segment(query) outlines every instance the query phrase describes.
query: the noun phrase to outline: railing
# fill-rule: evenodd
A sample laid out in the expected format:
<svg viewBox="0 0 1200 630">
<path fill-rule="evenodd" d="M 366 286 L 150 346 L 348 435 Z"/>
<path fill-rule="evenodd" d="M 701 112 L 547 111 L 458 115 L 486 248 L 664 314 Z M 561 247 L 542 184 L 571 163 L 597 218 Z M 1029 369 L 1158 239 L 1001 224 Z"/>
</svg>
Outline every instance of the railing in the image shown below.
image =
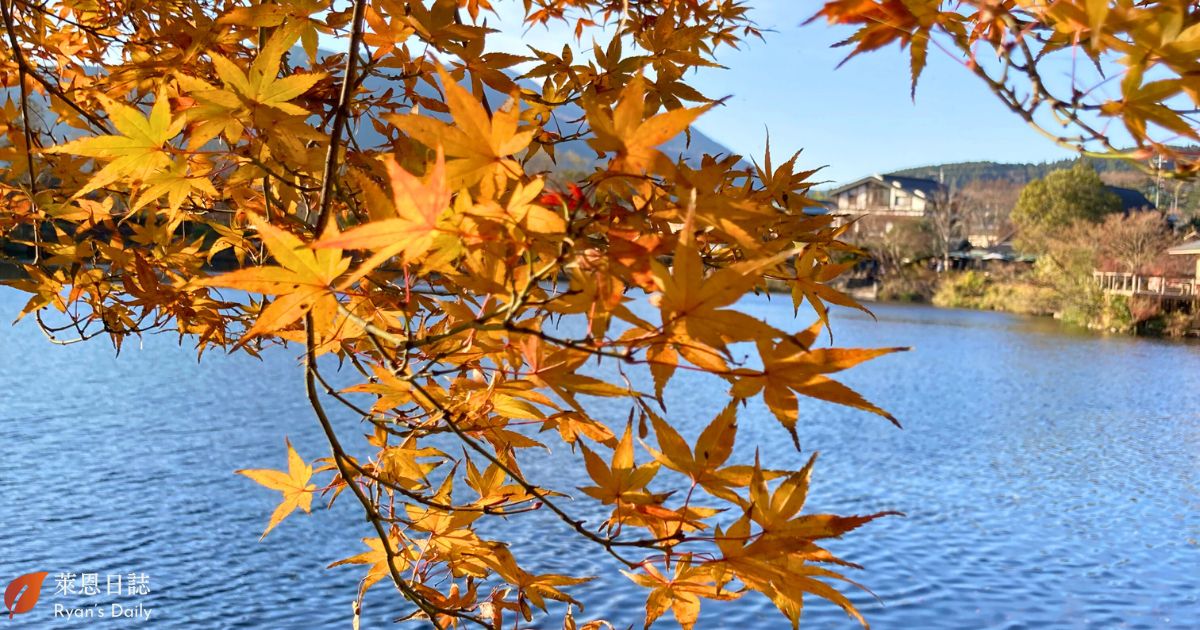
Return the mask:
<svg viewBox="0 0 1200 630">
<path fill-rule="evenodd" d="M 1197 290 L 1197 281 L 1193 278 L 1139 275 L 1132 273 L 1095 271 L 1092 276 L 1102 290 L 1107 292 L 1132 296 L 1154 296 L 1178 298 L 1200 297 L 1200 291 Z"/>
</svg>

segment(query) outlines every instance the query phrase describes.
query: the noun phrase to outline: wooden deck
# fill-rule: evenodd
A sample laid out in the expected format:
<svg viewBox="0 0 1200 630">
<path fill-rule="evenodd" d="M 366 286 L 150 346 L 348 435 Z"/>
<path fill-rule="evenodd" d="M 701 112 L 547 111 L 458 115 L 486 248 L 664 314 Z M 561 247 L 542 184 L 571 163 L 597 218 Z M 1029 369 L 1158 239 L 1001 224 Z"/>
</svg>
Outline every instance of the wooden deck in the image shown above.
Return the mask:
<svg viewBox="0 0 1200 630">
<path fill-rule="evenodd" d="M 1129 296 L 1156 297 L 1162 299 L 1196 300 L 1200 295 L 1195 278 L 1181 277 L 1151 276 L 1128 273 L 1094 271 L 1093 277 L 1097 284 L 1106 292 Z"/>
</svg>

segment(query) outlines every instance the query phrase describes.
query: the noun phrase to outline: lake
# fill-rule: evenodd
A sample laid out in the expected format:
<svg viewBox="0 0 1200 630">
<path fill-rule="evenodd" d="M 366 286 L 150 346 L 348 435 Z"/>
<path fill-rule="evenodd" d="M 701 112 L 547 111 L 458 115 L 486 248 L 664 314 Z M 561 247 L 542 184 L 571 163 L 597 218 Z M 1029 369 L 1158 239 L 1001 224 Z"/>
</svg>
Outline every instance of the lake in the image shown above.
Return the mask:
<svg viewBox="0 0 1200 630">
<path fill-rule="evenodd" d="M 899 417 L 904 431 L 868 414 L 813 401 L 801 402 L 801 454 L 763 406 L 752 405 L 742 413 L 737 458 L 752 458 L 756 445 L 771 467 L 799 466 L 812 450 L 820 451 L 809 509 L 853 514 L 898 509 L 908 516 L 880 519 L 830 546 L 844 558 L 866 566 L 853 576 L 878 594 L 849 593 L 875 629 L 944 628 L 1195 628 L 1200 626 L 1200 346 L 1072 334 L 1050 321 L 992 313 L 880 304 L 874 307 L 878 320 L 846 310 L 835 313 L 834 334 L 838 346 L 914 346 L 845 373 L 842 380 Z M 163 628 L 348 628 L 361 567 L 323 567 L 360 551 L 369 530 L 349 495 L 310 516 L 297 513 L 259 542 L 278 495 L 232 472 L 240 468 L 283 468 L 285 434 L 308 460 L 329 452 L 304 399 L 297 347 L 269 351 L 262 360 L 208 353 L 198 365 L 194 351 L 167 334 L 128 341 L 118 358 L 104 339 L 61 348 L 46 341 L 31 321 L 8 327 L 25 297 L 0 287 L 0 533 L 0 584 L 27 572 L 50 571 L 36 610 L 3 623 L 12 627 L 100 627 L 144 622 Z M 582 555 L 560 523 L 537 513 L 513 518 L 515 548 L 541 572 L 612 568 Z M 574 591 L 590 606 L 580 619 L 599 616 L 640 629 L 645 593 L 617 574 Z M 788 628 L 768 601 L 753 594 L 735 602 L 705 602 L 700 627 Z M 695 435 L 721 407 L 724 388 L 677 377 L 666 403 Z M 362 628 L 386 628 L 406 610 L 384 583 L 366 598 Z M 807 599 L 802 628 L 854 628 L 858 625 L 827 602 Z M 798 329 L 788 299 L 755 297 L 744 306 L 779 327 Z M 561 466 L 569 454 L 555 450 L 525 465 L 532 478 L 550 474 L 568 485 L 583 481 L 578 472 Z M 55 593 L 58 573 L 98 574 L 98 595 Z M 145 574 L 148 595 L 107 595 L 106 577 Z M 106 619 L 52 617 L 56 606 L 105 612 Z M 354 418 L 340 418 L 344 435 L 361 432 Z M 151 616 L 109 619 L 115 602 L 122 613 Z M 605 419 L 624 423 L 624 406 Z M 668 617 L 655 627 L 675 627 Z"/>
</svg>

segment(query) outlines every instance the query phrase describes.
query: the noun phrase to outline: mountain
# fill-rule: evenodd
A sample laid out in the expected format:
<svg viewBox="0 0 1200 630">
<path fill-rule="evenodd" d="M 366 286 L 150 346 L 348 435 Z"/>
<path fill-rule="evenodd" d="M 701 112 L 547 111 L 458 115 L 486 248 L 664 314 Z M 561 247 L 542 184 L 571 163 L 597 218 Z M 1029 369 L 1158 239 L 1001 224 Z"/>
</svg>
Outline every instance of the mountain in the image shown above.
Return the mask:
<svg viewBox="0 0 1200 630">
<path fill-rule="evenodd" d="M 1006 181 L 1023 185 L 1033 180 L 1042 178 L 1052 171 L 1070 168 L 1077 159 L 1065 159 L 1051 162 L 1031 163 L 1005 163 L 982 161 L 948 163 L 903 169 L 890 174 L 938 180 L 953 188 L 960 188 L 973 182 L 986 181 Z M 1121 173 L 1141 174 L 1133 164 L 1119 160 L 1091 160 L 1093 166 L 1101 175 Z"/>
<path fill-rule="evenodd" d="M 590 171 L 597 161 L 596 154 L 584 139 L 574 139 L 558 144 L 555 149 L 557 163 L 551 163 L 542 153 L 537 156 L 536 168 L 562 173 L 572 171 Z M 730 155 L 733 151 L 696 129 L 691 129 L 689 133 L 673 138 L 659 148 L 672 159 L 681 157 L 690 163 L 698 163 L 703 155 Z M 570 103 L 557 108 L 547 129 L 560 132 L 564 136 L 572 134 L 579 129 L 584 112 L 580 106 Z M 384 138 L 369 123 L 350 130 L 364 147 L 383 145 Z M 376 93 L 383 93 L 398 86 L 386 78 L 372 76 L 364 82 L 366 89 Z M 75 139 L 83 135 L 84 131 L 63 125 L 55 125 L 50 131 L 65 141 Z M 485 86 L 486 97 L 494 107 L 506 102 L 509 96 Z M 439 98 L 435 88 L 424 83 L 418 83 L 418 94 L 428 98 Z M 35 112 L 47 109 L 48 105 L 44 98 L 34 93 L 31 103 Z M 0 87 L 0 98 L 18 99 L 15 88 Z M 289 53 L 294 59 L 306 59 L 306 55 L 300 47 L 294 47 Z M 517 82 L 536 93 L 541 91 L 536 84 L 527 80 Z M 424 110 L 424 114 L 448 120 L 448 116 Z M 318 56 L 325 57 L 334 53 L 322 50 Z M 516 78 L 516 73 L 509 72 L 510 77 Z M 465 81 L 461 85 L 470 88 Z"/>
<path fill-rule="evenodd" d="M 589 171 L 598 162 L 596 152 L 588 145 L 586 139 L 572 139 L 555 146 L 556 163 L 552 163 L 540 152 L 534 167 L 561 173 L 572 171 Z M 659 147 L 663 153 L 672 158 L 681 158 L 690 163 L 697 163 L 705 154 L 726 156 L 733 153 L 730 149 L 693 127 L 688 134 L 682 134 Z M 576 103 L 569 103 L 556 108 L 546 130 L 557 131 L 564 136 L 572 135 L 580 129 L 580 122 L 585 116 L 584 110 Z M 365 147 L 382 142 L 383 138 L 369 125 L 362 125 L 354 132 Z M 373 77 L 364 82 L 368 89 L 381 93 L 388 89 L 390 82 L 383 78 Z M 485 86 L 485 96 L 494 107 L 505 103 L 509 96 Z M 419 82 L 417 91 L 421 96 L 432 98 L 439 97 L 432 86 Z M 525 88 L 541 92 L 534 83 L 517 81 Z M 448 120 L 447 115 L 424 111 L 425 114 Z M 469 85 L 465 81 L 460 84 L 469 89 Z M 515 78 L 515 73 L 508 73 Z"/>
</svg>

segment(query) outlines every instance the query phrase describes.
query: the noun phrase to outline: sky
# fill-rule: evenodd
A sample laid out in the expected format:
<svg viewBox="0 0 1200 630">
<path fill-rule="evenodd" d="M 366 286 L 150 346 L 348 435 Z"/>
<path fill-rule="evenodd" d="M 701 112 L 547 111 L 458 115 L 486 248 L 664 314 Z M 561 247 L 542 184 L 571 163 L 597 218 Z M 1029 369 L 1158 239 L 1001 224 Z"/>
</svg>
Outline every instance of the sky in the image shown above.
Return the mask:
<svg viewBox="0 0 1200 630">
<path fill-rule="evenodd" d="M 716 59 L 728 69 L 703 69 L 692 78 L 696 87 L 709 97 L 730 97 L 726 104 L 703 115 L 695 125 L 703 132 L 743 156 L 760 160 L 769 130 L 773 156 L 777 161 L 803 149 L 798 164 L 806 169 L 824 166 L 817 178 L 840 184 L 875 173 L 938 163 L 979 160 L 1006 162 L 1036 162 L 1073 157 L 1071 153 L 1054 145 L 1006 109 L 959 61 L 938 50 L 931 50 L 929 62 L 918 87 L 915 102 L 911 99 L 908 54 L 894 46 L 855 58 L 837 69 L 848 49 L 830 47 L 850 33 L 822 23 L 802 24 L 820 5 L 816 0 L 750 0 L 755 20 L 766 30 L 765 41 L 751 40 L 739 50 L 722 48 Z M 517 53 L 527 44 L 561 49 L 562 33 L 535 28 L 523 33 L 510 13 L 498 2 L 501 13 L 499 28 L 504 32 L 488 40 Z"/>
</svg>

